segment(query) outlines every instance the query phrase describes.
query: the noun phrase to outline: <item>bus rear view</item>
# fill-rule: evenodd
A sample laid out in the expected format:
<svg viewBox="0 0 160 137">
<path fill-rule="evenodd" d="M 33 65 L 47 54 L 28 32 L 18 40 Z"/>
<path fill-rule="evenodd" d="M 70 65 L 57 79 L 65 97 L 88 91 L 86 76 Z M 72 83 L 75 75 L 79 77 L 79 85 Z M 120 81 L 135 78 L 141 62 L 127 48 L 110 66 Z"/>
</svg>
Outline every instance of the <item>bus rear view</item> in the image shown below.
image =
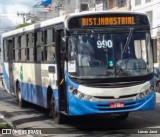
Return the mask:
<svg viewBox="0 0 160 137">
<path fill-rule="evenodd" d="M 78 115 L 99 114 L 118 114 L 117 117 L 123 119 L 127 118 L 129 113 L 135 111 L 151 110 L 155 109 L 155 85 L 153 73 L 153 61 L 151 40 L 150 29 L 150 25 L 147 16 L 144 14 L 125 12 L 118 13 L 114 12 L 100 12 L 92 13 L 83 13 L 78 15 L 70 16 L 67 21 L 67 31 L 68 35 L 67 48 L 67 62 L 66 83 L 68 95 L 68 114 L 74 116 Z"/>
</svg>

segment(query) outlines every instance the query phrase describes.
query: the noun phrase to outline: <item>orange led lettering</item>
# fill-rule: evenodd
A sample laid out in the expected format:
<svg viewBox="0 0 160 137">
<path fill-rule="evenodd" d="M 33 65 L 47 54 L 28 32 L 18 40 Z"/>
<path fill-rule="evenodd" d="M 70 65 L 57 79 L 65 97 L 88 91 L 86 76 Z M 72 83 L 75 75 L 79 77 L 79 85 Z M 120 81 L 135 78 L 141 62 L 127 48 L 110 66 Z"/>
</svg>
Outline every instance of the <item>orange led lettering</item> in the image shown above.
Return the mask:
<svg viewBox="0 0 160 137">
<path fill-rule="evenodd" d="M 113 25 L 113 18 L 109 18 L 109 24 L 112 25 Z"/>
<path fill-rule="evenodd" d="M 85 18 L 82 18 L 82 26 L 86 26 L 87 25 L 86 20 Z"/>
<path fill-rule="evenodd" d="M 89 26 L 93 25 L 92 18 L 87 19 L 89 20 Z"/>
<path fill-rule="evenodd" d="M 82 26 L 97 26 L 112 25 L 132 25 L 136 24 L 135 22 L 135 18 L 130 16 L 126 17 L 99 17 L 95 18 L 97 17 L 91 18 L 82 18 Z"/>
<path fill-rule="evenodd" d="M 105 24 L 108 25 L 109 25 L 109 21 L 108 18 L 105 18 Z"/>
<path fill-rule="evenodd" d="M 116 25 L 117 25 L 117 18 L 114 18 L 113 20 L 113 24 Z"/>
<path fill-rule="evenodd" d="M 121 20 L 121 24 L 124 25 L 125 25 L 125 17 L 122 17 Z"/>
<path fill-rule="evenodd" d="M 134 17 L 131 17 L 132 22 L 131 20 L 132 23 L 130 24 L 136 24 L 135 21 Z"/>
<path fill-rule="evenodd" d="M 121 19 L 122 18 L 118 17 L 118 22 L 119 26 L 121 23 Z"/>
<path fill-rule="evenodd" d="M 101 25 L 105 25 L 105 19 L 103 18 L 101 18 Z"/>
<path fill-rule="evenodd" d="M 97 18 L 93 18 L 94 22 L 94 25 L 98 25 L 96 23 Z"/>
</svg>

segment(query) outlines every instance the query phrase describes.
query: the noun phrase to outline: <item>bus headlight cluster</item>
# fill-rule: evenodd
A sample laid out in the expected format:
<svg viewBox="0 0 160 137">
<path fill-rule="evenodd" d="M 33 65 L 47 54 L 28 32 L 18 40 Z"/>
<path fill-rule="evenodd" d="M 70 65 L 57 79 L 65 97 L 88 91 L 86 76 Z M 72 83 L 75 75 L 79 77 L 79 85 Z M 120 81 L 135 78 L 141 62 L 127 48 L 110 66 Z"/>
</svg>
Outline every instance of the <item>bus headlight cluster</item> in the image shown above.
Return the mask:
<svg viewBox="0 0 160 137">
<path fill-rule="evenodd" d="M 76 89 L 72 87 L 69 89 L 71 90 L 73 95 L 82 100 L 91 101 L 92 101 L 93 97 L 89 95 L 87 95 L 83 93 L 82 93 Z"/>
<path fill-rule="evenodd" d="M 136 97 L 136 99 L 140 99 L 145 97 L 149 95 L 153 92 L 154 92 L 155 88 L 155 86 L 153 85 L 148 85 L 150 86 L 146 86 L 142 88 L 140 92 Z"/>
</svg>

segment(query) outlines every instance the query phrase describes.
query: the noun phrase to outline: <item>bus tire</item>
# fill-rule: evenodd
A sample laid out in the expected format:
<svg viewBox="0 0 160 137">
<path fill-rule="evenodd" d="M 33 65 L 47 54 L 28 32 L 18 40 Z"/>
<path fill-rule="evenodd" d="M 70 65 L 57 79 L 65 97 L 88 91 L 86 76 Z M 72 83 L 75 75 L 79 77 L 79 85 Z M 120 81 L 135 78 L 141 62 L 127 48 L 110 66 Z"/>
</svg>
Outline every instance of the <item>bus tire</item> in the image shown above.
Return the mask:
<svg viewBox="0 0 160 137">
<path fill-rule="evenodd" d="M 127 113 L 123 113 L 116 116 L 114 117 L 119 120 L 124 120 L 128 118 L 129 114 L 128 111 Z"/>
<path fill-rule="evenodd" d="M 18 81 L 17 87 L 17 91 L 18 103 L 20 107 L 25 107 L 26 103 L 25 102 L 22 98 L 22 94 L 19 82 Z"/>
<path fill-rule="evenodd" d="M 64 115 L 59 112 L 57 112 L 56 107 L 56 103 L 53 93 L 51 96 L 49 107 L 49 116 L 52 117 L 55 123 L 60 124 L 64 123 Z"/>
</svg>

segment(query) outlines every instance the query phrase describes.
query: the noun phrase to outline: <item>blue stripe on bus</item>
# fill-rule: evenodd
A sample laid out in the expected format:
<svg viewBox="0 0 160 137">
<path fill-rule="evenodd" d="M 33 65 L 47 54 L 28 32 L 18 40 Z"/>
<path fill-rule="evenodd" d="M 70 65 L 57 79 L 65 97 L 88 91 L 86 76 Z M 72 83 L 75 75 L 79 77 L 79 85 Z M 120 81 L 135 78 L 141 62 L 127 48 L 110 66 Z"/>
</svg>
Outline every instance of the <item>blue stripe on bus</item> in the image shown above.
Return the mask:
<svg viewBox="0 0 160 137">
<path fill-rule="evenodd" d="M 125 107 L 120 109 L 111 109 L 110 106 L 110 102 L 92 102 L 81 100 L 76 97 L 71 93 L 68 93 L 69 99 L 70 97 L 69 104 L 69 115 L 72 116 L 84 115 L 91 114 L 96 114 L 113 113 L 130 112 L 134 111 L 149 110 L 153 110 L 155 109 L 156 101 L 156 96 L 154 91 L 152 94 L 147 97 L 143 99 L 132 101 L 124 101 L 125 105 Z"/>
<path fill-rule="evenodd" d="M 5 81 L 6 87 L 7 85 L 7 89 L 9 92 L 10 88 L 10 86 L 9 82 L 10 84 L 9 74 L 7 74 L 6 69 L 4 63 L 3 64 L 3 73 Z"/>
<path fill-rule="evenodd" d="M 66 79 L 66 84 L 72 86 L 77 89 L 78 89 L 78 87 L 79 85 L 70 80 L 68 73 L 68 72 L 65 73 Z"/>
<path fill-rule="evenodd" d="M 47 99 L 47 87 L 43 87 L 31 84 L 25 83 L 20 82 L 21 89 L 22 93 L 22 98 L 25 100 L 34 104 L 36 104 L 45 108 L 48 108 Z M 55 96 L 57 112 L 59 110 L 58 107 L 59 109 L 58 104 L 58 89 L 52 89 L 53 91 L 54 96 Z"/>
</svg>

